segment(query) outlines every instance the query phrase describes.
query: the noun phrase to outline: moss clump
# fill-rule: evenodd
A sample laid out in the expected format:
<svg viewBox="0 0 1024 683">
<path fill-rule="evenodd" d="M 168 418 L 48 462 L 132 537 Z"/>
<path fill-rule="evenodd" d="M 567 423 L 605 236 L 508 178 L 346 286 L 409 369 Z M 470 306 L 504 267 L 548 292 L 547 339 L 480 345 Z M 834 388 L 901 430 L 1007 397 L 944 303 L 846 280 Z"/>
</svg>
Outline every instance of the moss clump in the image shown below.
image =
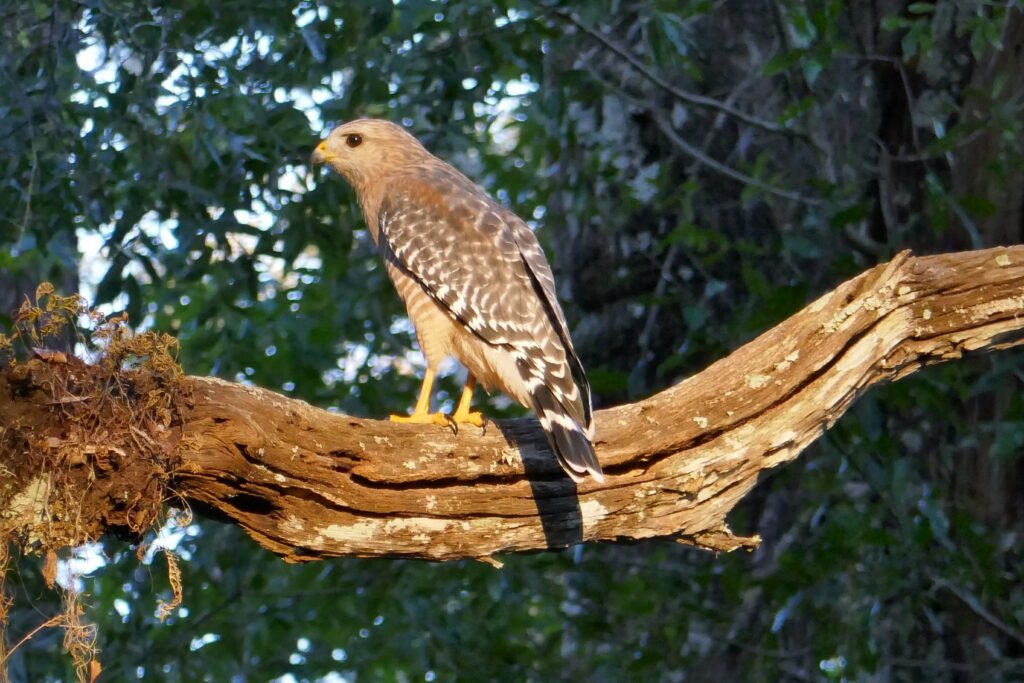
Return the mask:
<svg viewBox="0 0 1024 683">
<path fill-rule="evenodd" d="M 187 385 L 176 360 L 177 340 L 167 335 L 150 332 L 136 334 L 128 327 L 126 315 L 108 318 L 86 306 L 81 296 L 58 296 L 47 282 L 38 287 L 34 301 L 26 301 L 16 314 L 12 330 L 0 336 L 0 546 L 5 566 L 10 549 L 53 558 L 58 550 L 96 540 L 110 532 L 137 538 L 161 522 L 164 503 L 174 495 L 168 484 L 179 463 L 181 407 L 189 402 Z M 90 631 L 79 623 L 80 609 L 71 596 L 64 614 L 52 625 L 63 625 L 70 639 L 65 645 L 76 661 L 80 680 L 88 680 L 99 665 L 92 656 Z"/>
<path fill-rule="evenodd" d="M 168 335 L 149 332 L 133 334 L 124 315 L 108 318 L 88 309 L 79 296 L 64 297 L 54 294 L 51 286 L 45 283 L 38 288 L 35 302 L 26 301 L 16 316 L 12 333 L 0 337 L 0 353 L 6 354 L 0 385 L 0 536 L 27 551 L 51 550 L 95 540 L 110 530 L 137 535 L 153 525 L 170 493 L 167 484 L 179 460 L 177 453 L 179 406 L 187 400 L 185 382 L 175 358 L 178 342 Z M 68 339 L 70 330 L 75 352 L 46 348 L 47 340 Z"/>
</svg>

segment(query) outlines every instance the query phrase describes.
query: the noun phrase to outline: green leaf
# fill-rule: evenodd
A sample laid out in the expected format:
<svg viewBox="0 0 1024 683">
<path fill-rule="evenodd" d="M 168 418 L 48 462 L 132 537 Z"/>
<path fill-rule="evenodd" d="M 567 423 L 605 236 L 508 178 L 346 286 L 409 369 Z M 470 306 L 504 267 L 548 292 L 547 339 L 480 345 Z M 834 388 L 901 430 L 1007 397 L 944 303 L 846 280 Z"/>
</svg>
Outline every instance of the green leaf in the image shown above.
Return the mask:
<svg viewBox="0 0 1024 683">
<path fill-rule="evenodd" d="M 984 197 L 973 195 L 965 195 L 957 199 L 961 206 L 974 216 L 984 218 L 994 215 L 1000 209 L 999 205 Z"/>
<path fill-rule="evenodd" d="M 883 30 L 892 32 L 901 31 L 915 24 L 913 21 L 897 15 L 893 15 L 882 18 L 881 27 Z"/>
<path fill-rule="evenodd" d="M 806 50 L 794 49 L 776 55 L 767 61 L 763 68 L 763 73 L 767 76 L 773 76 L 786 71 L 795 66 L 800 64 L 806 54 Z"/>
</svg>

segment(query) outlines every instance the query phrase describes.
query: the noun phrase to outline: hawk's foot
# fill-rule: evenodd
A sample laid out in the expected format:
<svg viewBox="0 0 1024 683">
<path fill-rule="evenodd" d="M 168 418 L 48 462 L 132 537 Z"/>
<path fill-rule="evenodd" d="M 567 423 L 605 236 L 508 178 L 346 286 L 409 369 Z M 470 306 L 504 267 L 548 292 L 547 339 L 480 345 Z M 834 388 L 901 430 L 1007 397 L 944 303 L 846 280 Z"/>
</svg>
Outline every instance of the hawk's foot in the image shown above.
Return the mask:
<svg viewBox="0 0 1024 683">
<path fill-rule="evenodd" d="M 485 419 L 481 411 L 462 410 L 460 406 L 450 417 L 451 421 L 457 424 L 468 424 L 483 428 L 485 425 Z"/>
<path fill-rule="evenodd" d="M 435 413 L 424 412 L 414 412 L 409 415 L 390 415 L 389 420 L 395 422 L 417 424 L 436 424 L 444 426 L 449 426 L 451 422 L 447 414 L 439 412 Z"/>
</svg>

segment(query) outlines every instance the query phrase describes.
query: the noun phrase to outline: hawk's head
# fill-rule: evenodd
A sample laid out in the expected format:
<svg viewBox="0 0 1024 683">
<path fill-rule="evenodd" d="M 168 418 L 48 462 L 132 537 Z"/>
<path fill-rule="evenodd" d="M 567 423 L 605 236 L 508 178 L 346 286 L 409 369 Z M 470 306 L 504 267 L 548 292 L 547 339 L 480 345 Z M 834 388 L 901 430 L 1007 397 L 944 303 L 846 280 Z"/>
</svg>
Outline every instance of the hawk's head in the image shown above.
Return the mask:
<svg viewBox="0 0 1024 683">
<path fill-rule="evenodd" d="M 316 147 L 311 159 L 313 164 L 326 164 L 342 175 L 360 192 L 370 183 L 380 180 L 395 171 L 430 158 L 430 154 L 413 136 L 400 126 L 389 121 L 377 119 L 358 119 L 337 127 Z"/>
</svg>

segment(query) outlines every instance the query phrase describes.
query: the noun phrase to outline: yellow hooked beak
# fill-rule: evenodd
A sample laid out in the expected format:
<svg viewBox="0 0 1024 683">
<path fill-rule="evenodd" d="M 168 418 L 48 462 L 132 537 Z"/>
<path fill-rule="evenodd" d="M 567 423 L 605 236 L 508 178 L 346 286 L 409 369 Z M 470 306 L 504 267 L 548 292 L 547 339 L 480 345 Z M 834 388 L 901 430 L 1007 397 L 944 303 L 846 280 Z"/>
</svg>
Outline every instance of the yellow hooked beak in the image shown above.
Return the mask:
<svg viewBox="0 0 1024 683">
<path fill-rule="evenodd" d="M 311 163 L 314 165 L 326 163 L 330 160 L 330 157 L 327 150 L 327 141 L 325 140 L 318 144 L 311 156 Z"/>
</svg>

